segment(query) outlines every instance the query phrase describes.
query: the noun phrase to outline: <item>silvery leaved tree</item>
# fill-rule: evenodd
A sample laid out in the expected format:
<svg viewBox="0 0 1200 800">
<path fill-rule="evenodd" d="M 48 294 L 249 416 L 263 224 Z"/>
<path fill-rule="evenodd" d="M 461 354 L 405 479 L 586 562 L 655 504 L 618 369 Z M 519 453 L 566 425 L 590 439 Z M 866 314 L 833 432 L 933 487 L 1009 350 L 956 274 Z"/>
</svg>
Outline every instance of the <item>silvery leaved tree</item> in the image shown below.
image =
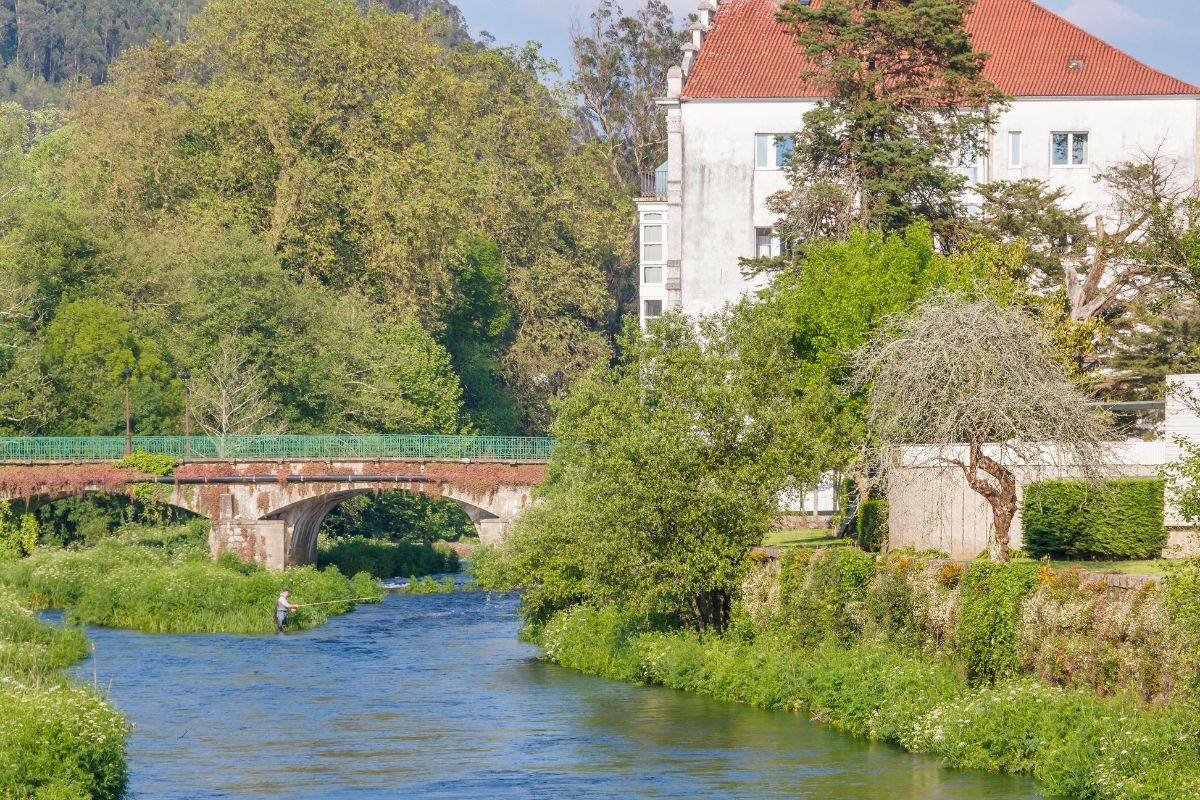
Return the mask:
<svg viewBox="0 0 1200 800">
<path fill-rule="evenodd" d="M 854 362 L 857 383 L 867 391 L 868 425 L 877 461 L 877 480 L 885 484 L 894 471 L 909 466 L 941 465 L 959 467 L 970 488 L 988 502 L 995 525 L 989 536 L 989 556 L 996 561 L 1008 561 L 1010 528 L 1018 508 L 1017 466 L 1037 464 L 1067 467 L 1088 477 L 1098 477 L 1112 461 L 1109 443 L 1114 437 L 1109 423 L 1070 379 L 1053 344 L 1042 328 L 1022 310 L 962 292 L 937 292 L 917 304 L 911 313 L 889 317 L 869 342 L 857 351 Z"/>
</svg>

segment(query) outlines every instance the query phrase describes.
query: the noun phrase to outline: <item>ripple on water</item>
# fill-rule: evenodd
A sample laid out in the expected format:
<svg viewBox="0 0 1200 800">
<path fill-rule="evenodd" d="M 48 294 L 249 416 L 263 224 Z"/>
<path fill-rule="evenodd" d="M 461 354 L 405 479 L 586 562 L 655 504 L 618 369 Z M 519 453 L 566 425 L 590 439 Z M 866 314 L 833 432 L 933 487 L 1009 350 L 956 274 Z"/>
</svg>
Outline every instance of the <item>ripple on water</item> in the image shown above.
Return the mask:
<svg viewBox="0 0 1200 800">
<path fill-rule="evenodd" d="M 889 747 L 853 740 L 791 714 L 764 711 L 657 688 L 627 686 L 536 662 L 534 648 L 517 641 L 516 597 L 464 594 L 391 597 L 305 633 L 269 637 L 148 635 L 93 627 L 98 677 L 137 726 L 129 744 L 133 800 L 205 800 L 209 798 L 397 798 L 680 798 L 819 798 L 823 800 L 1004 800 L 1038 797 L 1034 783 L 1002 776 L 957 772 Z M 91 661 L 78 666 L 79 674 L 92 677 Z"/>
</svg>

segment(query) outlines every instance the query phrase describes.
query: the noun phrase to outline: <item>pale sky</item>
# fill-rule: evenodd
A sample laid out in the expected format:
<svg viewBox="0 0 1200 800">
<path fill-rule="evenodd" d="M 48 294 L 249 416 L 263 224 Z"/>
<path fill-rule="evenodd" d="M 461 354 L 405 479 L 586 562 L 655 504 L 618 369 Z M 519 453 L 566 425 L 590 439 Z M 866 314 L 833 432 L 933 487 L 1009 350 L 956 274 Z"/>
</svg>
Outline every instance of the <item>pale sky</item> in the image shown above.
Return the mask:
<svg viewBox="0 0 1200 800">
<path fill-rule="evenodd" d="M 1181 79 L 1200 86 L 1200 0 L 1041 0 L 1043 5 L 1150 65 Z M 556 59 L 565 67 L 569 62 L 567 44 L 572 20 L 584 20 L 597 3 L 593 0 L 454 0 L 466 18 L 472 34 L 485 30 L 496 36 L 498 44 L 520 44 L 532 39 L 541 42 L 547 55 Z M 668 0 L 668 4 L 682 16 L 695 9 L 700 0 Z M 626 7 L 636 6 L 640 0 L 626 0 Z"/>
</svg>

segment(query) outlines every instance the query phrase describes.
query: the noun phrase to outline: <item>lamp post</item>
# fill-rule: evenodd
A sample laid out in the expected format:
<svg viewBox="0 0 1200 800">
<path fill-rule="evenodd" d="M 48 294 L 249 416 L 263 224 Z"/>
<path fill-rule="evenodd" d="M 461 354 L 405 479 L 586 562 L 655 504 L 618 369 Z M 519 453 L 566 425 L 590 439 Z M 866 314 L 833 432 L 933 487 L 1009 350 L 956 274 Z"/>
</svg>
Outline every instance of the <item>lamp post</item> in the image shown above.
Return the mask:
<svg viewBox="0 0 1200 800">
<path fill-rule="evenodd" d="M 124 384 L 125 416 L 125 455 L 128 459 L 132 454 L 131 424 L 129 382 L 132 376 L 132 368 L 126 367 L 121 374 Z"/>
<path fill-rule="evenodd" d="M 181 379 L 183 383 L 185 407 L 184 410 L 184 434 L 185 438 L 184 449 L 184 455 L 185 461 L 190 455 L 190 383 L 191 374 L 189 369 L 185 368 L 181 373 Z"/>
</svg>

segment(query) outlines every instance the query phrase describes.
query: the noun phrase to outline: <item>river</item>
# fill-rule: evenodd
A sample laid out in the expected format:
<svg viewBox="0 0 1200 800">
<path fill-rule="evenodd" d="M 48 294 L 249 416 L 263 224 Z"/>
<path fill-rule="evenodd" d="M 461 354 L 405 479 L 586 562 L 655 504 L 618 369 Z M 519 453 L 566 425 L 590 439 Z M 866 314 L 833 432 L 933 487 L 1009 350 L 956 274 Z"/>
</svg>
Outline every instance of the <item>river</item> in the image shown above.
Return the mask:
<svg viewBox="0 0 1200 800">
<path fill-rule="evenodd" d="M 75 669 L 80 676 L 99 681 L 136 726 L 128 747 L 131 800 L 199 800 L 209 798 L 479 798 L 489 800 L 513 798 L 715 798 L 818 798 L 822 800 L 966 800 L 1038 797 L 1033 781 L 943 769 L 932 760 L 846 737 L 794 714 L 764 711 L 659 688 L 636 687 L 576 673 L 536 661 L 534 648 L 517 641 L 516 596 L 460 593 L 450 595 L 392 596 L 307 632 L 268 637 L 217 635 L 154 635 L 92 627 L 96 656 Z"/>
</svg>

